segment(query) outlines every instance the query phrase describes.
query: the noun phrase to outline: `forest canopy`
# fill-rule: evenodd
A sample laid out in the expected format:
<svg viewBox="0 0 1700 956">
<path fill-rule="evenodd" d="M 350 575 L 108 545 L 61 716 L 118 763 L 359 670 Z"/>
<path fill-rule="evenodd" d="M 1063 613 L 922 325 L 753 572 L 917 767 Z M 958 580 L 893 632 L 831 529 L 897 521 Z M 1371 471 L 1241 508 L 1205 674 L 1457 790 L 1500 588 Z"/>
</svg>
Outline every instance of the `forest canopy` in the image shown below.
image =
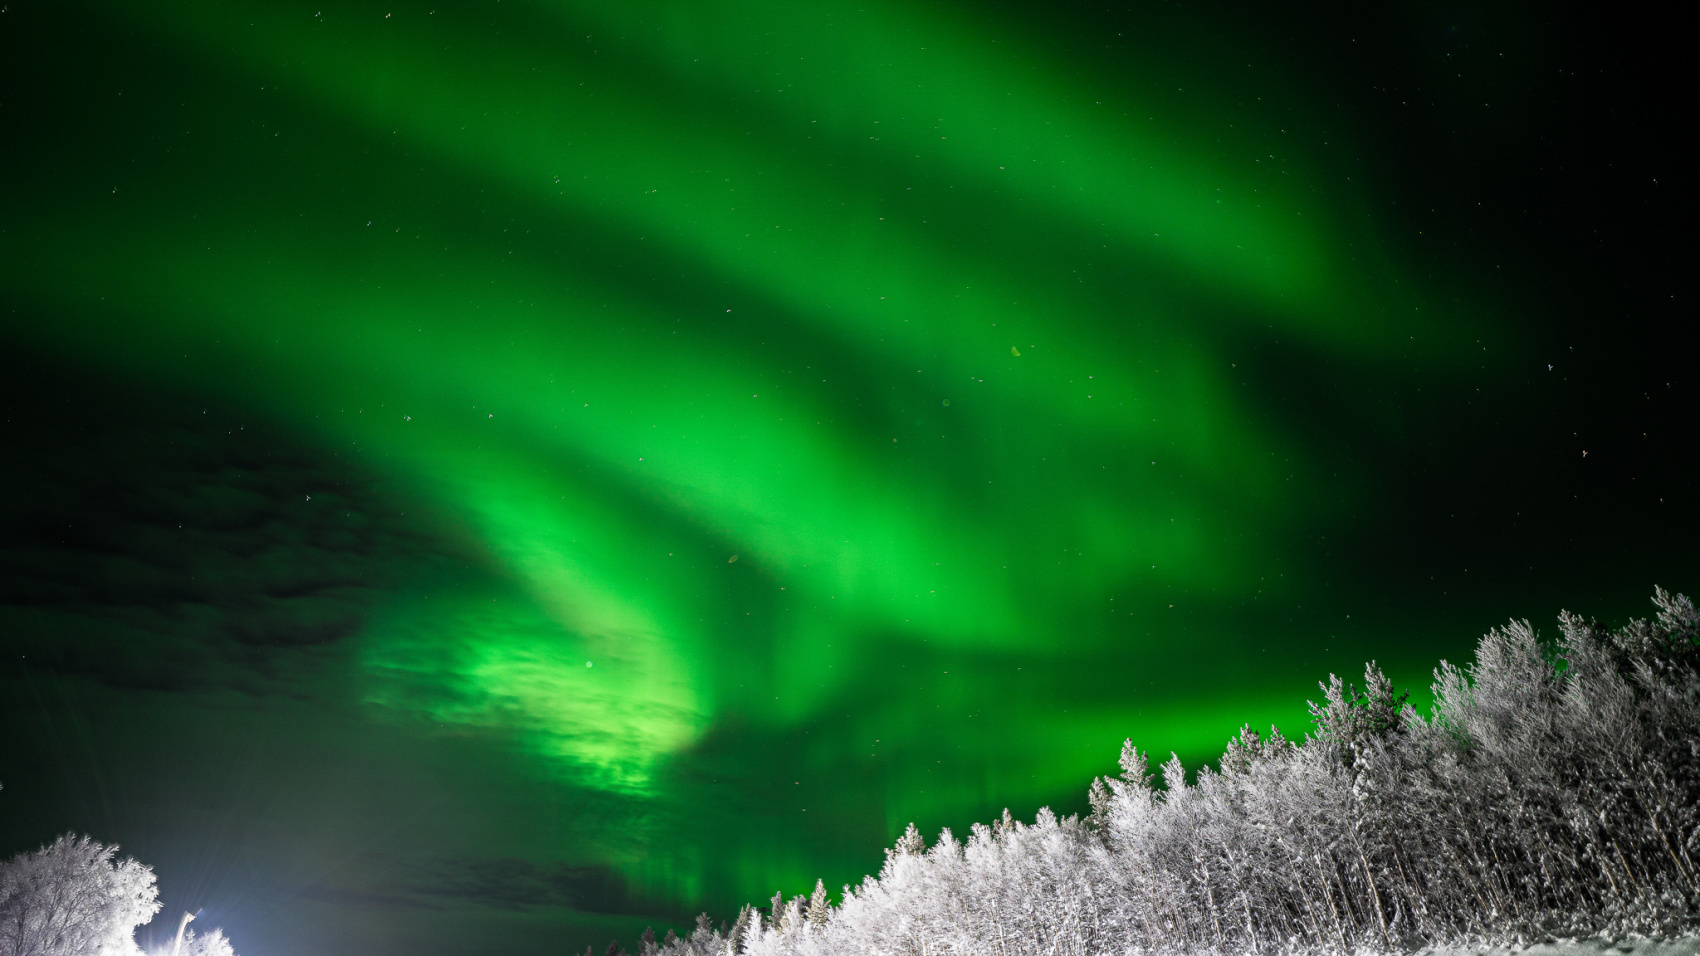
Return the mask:
<svg viewBox="0 0 1700 956">
<path fill-rule="evenodd" d="M 687 938 L 644 936 L 643 956 L 917 953 L 1280 953 L 1414 950 L 1428 944 L 1522 940 L 1608 931 L 1671 935 L 1700 924 L 1700 615 L 1687 597 L 1655 589 L 1656 617 L 1612 630 L 1566 611 L 1556 641 L 1542 640 L 1526 620 L 1493 629 L 1480 640 L 1472 665 L 1435 668 L 1432 712 L 1426 717 L 1406 702 L 1372 661 L 1360 686 L 1331 675 L 1311 709 L 1315 726 L 1300 742 L 1243 728 L 1214 767 L 1200 767 L 1192 781 L 1174 755 L 1153 773 L 1147 754 L 1126 742 L 1119 776 L 1091 782 L 1089 816 L 1062 818 L 1042 809 L 1030 825 L 1005 815 L 960 839 L 946 828 L 930 848 L 913 824 L 887 853 L 883 868 L 831 904 L 823 883 L 809 896 L 744 907 L 730 927 L 703 916 Z"/>
</svg>

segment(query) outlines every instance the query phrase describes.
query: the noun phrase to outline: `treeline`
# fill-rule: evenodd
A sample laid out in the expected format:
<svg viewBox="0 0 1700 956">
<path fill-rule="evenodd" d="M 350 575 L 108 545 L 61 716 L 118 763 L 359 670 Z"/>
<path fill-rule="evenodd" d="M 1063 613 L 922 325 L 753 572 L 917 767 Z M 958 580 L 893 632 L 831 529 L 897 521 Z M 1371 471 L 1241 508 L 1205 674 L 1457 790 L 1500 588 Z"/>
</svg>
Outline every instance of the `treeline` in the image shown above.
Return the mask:
<svg viewBox="0 0 1700 956">
<path fill-rule="evenodd" d="M 830 904 L 825 889 L 761 910 L 746 906 L 732 925 L 712 926 L 705 915 L 687 938 L 644 939 L 642 956 L 780 956 L 784 954 L 1075 954 L 1196 952 L 1265 954 L 1409 950 L 1428 944 L 1634 931 L 1661 936 L 1700 926 L 1700 616 L 1687 598 L 1656 589 L 1657 617 L 1612 631 L 1565 612 L 1556 644 L 1541 641 L 1526 621 L 1490 631 L 1467 669 L 1441 663 L 1427 719 L 1406 703 L 1372 662 L 1360 687 L 1330 677 L 1310 735 L 1298 742 L 1245 729 L 1190 784 L 1177 757 L 1162 764 L 1158 787 L 1145 754 L 1125 744 L 1119 778 L 1092 781 L 1090 815 L 1060 819 L 1043 809 L 1031 825 L 1005 817 L 960 839 L 946 829 L 930 848 L 912 825 L 891 850 L 881 871 Z"/>
</svg>

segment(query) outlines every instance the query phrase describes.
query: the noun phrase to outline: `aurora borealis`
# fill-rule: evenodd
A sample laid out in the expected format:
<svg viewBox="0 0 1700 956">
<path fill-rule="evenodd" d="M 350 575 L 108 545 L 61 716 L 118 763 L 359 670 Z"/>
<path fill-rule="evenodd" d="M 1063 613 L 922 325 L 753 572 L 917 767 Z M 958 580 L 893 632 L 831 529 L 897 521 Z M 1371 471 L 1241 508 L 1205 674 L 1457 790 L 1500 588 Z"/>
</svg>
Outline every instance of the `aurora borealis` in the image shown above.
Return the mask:
<svg viewBox="0 0 1700 956">
<path fill-rule="evenodd" d="M 168 908 L 206 908 L 245 953 L 563 953 L 753 900 L 859 879 L 910 820 L 931 832 L 1011 810 L 1076 809 L 1126 737 L 1197 761 L 1247 721 L 1299 731 L 1315 680 L 1375 658 L 1422 700 L 1429 668 L 1508 616 L 1641 614 L 1651 584 L 1695 591 L 1691 384 L 1673 213 L 1655 180 L 1677 171 L 1651 104 L 1591 111 L 1647 81 L 1584 25 L 1420 4 L 1384 14 L 1167 7 L 561 0 L 25 2 L 2 13 L 7 194 L 0 223 L 7 365 L 1 648 L 9 741 L 0 757 L 7 853 L 76 826 L 156 864 Z"/>
</svg>

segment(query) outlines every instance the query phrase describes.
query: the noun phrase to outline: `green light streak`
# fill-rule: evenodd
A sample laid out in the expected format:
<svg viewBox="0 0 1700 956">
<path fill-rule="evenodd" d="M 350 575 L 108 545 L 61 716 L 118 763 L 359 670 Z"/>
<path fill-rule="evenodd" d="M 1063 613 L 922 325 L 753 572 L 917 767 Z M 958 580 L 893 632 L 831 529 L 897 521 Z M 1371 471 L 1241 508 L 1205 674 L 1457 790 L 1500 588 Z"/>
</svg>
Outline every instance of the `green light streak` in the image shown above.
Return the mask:
<svg viewBox="0 0 1700 956">
<path fill-rule="evenodd" d="M 34 339 L 149 378 L 184 382 L 299 427 L 327 448 L 356 455 L 465 525 L 485 568 L 402 590 L 359 640 L 366 699 L 383 712 L 501 739 L 548 778 L 626 797 L 655 844 L 609 852 L 637 884 L 662 897 L 756 896 L 817 871 L 817 851 L 785 846 L 815 821 L 703 836 L 680 808 L 700 800 L 743 827 L 804 798 L 749 795 L 781 775 L 864 774 L 816 816 L 890 829 L 992 803 L 1040 799 L 1102 770 L 1123 737 L 1145 731 L 1178 747 L 1215 746 L 1244 715 L 1244 703 L 1108 683 L 1083 691 L 1022 683 L 1034 674 L 1133 671 L 1201 642 L 1243 643 L 1240 632 L 1182 633 L 1173 604 L 1243 607 L 1299 587 L 1307 569 L 1283 561 L 1282 536 L 1373 495 L 1350 475 L 1324 478 L 1311 446 L 1249 402 L 1233 357 L 1244 342 L 1291 334 L 1316 355 L 1373 369 L 1413 349 L 1429 353 L 1467 321 L 1415 319 L 1418 299 L 1378 254 L 1351 196 L 1295 154 L 1277 175 L 1246 172 L 1203 128 L 1142 119 L 1138 103 L 1093 92 L 991 25 L 899 7 L 600 3 L 387 10 L 357 2 L 313 16 L 285 5 L 189 2 L 109 12 L 229 84 L 170 121 L 211 132 L 183 157 L 157 158 L 122 192 L 93 196 L 69 173 L 18 204 L 4 239 L 6 291 L 64 318 Z M 873 740 L 908 740 L 896 757 L 860 756 Z M 947 680 L 977 655 L 997 664 Z"/>
</svg>

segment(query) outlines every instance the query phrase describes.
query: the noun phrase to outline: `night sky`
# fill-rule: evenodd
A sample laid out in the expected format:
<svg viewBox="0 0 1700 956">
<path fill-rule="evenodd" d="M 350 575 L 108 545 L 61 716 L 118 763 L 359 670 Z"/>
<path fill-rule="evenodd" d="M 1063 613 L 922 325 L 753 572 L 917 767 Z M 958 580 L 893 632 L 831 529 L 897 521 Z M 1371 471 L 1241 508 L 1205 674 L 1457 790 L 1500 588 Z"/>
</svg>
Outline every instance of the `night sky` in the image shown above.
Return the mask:
<svg viewBox="0 0 1700 956">
<path fill-rule="evenodd" d="M 169 917 L 198 908 L 248 956 L 579 952 L 770 897 L 859 880 L 909 821 L 929 832 L 1046 806 L 1076 812 L 1125 739 L 1198 765 L 1245 722 L 1302 735 L 1316 680 L 1377 660 L 1421 704 L 1437 659 L 1462 660 L 1487 626 L 1572 609 L 1614 624 L 1649 612 L 1653 585 L 1698 593 L 1691 153 L 1681 31 L 1655 21 L 1568 15 L 1538 3 L 1275 4 L 630 0 L 11 0 L 0 7 L 0 854 L 84 831 L 156 866 Z"/>
</svg>

